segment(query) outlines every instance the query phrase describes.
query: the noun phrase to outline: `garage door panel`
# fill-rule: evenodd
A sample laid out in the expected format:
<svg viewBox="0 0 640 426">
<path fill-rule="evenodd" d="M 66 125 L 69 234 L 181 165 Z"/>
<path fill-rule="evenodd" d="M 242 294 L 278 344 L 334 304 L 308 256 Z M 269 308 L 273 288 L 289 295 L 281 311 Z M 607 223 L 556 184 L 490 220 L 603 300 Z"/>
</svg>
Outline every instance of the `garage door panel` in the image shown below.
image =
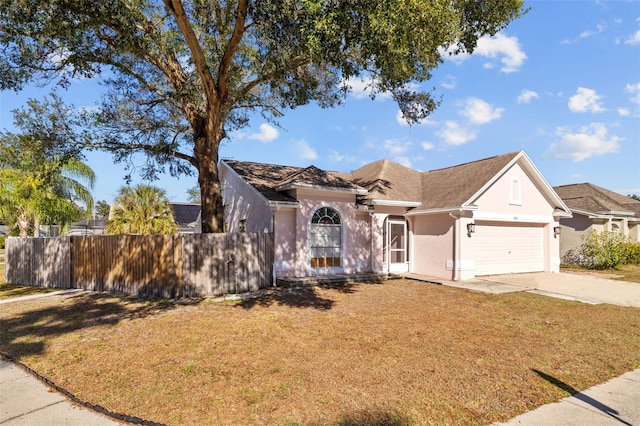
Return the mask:
<svg viewBox="0 0 640 426">
<path fill-rule="evenodd" d="M 544 271 L 545 258 L 544 245 L 544 226 L 539 224 L 505 224 L 476 222 L 476 231 L 471 237 L 473 241 L 476 275 L 482 275 Z"/>
</svg>

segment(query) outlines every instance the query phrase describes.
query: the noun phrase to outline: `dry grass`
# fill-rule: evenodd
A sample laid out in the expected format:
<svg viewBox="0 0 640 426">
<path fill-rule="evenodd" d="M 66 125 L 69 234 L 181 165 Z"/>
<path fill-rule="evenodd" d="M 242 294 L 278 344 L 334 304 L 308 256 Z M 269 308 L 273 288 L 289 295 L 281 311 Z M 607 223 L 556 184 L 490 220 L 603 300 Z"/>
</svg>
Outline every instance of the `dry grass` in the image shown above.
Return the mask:
<svg viewBox="0 0 640 426">
<path fill-rule="evenodd" d="M 563 272 L 582 273 L 600 277 L 632 282 L 636 282 L 640 283 L 640 265 L 621 265 L 618 269 L 602 270 L 595 270 L 587 269 L 574 265 L 569 265 L 562 268 Z"/>
<path fill-rule="evenodd" d="M 297 290 L 280 289 L 266 292 L 259 298 L 235 302 L 194 301 L 188 304 L 136 300 L 106 295 L 84 294 L 5 304 L 0 311 L 0 349 L 10 353 L 81 398 L 114 411 L 168 424 L 344 425 L 485 424 L 502 420 L 640 367 L 640 309 L 583 304 L 523 293 L 493 296 L 398 279 L 387 283 Z"/>
</svg>

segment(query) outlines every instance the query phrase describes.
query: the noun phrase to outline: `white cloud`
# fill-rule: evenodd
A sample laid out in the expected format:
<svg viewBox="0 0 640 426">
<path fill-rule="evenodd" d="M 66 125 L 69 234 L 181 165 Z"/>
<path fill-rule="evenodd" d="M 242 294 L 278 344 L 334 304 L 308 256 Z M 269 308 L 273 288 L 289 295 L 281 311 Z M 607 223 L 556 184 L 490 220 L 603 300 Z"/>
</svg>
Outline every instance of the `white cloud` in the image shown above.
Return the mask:
<svg viewBox="0 0 640 426">
<path fill-rule="evenodd" d="M 521 48 L 517 37 L 508 37 L 503 33 L 499 33 L 492 37 L 485 36 L 479 39 L 473 54 L 491 59 L 499 59 L 502 64 L 501 71 L 505 73 L 509 73 L 518 71 L 528 57 Z M 448 49 L 439 51 L 442 57 L 455 63 L 460 64 L 472 56 L 467 53 L 461 53 L 456 55 L 452 55 L 456 47 L 452 46 Z M 483 64 L 483 68 L 494 68 L 493 64 Z"/>
<path fill-rule="evenodd" d="M 492 59 L 500 58 L 502 64 L 501 71 L 507 73 L 518 71 L 527 58 L 526 54 L 522 50 L 517 37 L 509 37 L 502 33 L 499 33 L 492 37 L 483 37 L 479 39 L 474 53 Z"/>
<path fill-rule="evenodd" d="M 411 142 L 405 140 L 397 139 L 386 139 L 384 142 L 384 149 L 392 155 L 397 156 L 406 152 L 409 147 L 411 146 Z"/>
<path fill-rule="evenodd" d="M 633 103 L 638 104 L 640 105 L 640 83 L 636 83 L 634 84 L 627 84 L 625 87 L 625 92 L 630 94 L 632 98 L 630 98 Z"/>
<path fill-rule="evenodd" d="M 457 81 L 456 77 L 451 75 L 447 75 L 441 83 L 441 86 L 447 89 L 453 89 L 457 87 Z"/>
<path fill-rule="evenodd" d="M 596 27 L 596 30 L 587 30 L 583 32 L 579 35 L 579 38 L 587 38 L 597 34 L 601 33 L 606 29 L 606 25 L 602 24 L 598 24 Z"/>
<path fill-rule="evenodd" d="M 276 139 L 279 135 L 278 130 L 269 124 L 264 123 L 259 126 L 259 132 L 251 134 L 247 137 L 250 139 L 257 140 L 263 143 L 267 143 L 272 141 Z"/>
<path fill-rule="evenodd" d="M 550 145 L 549 152 L 554 158 L 563 159 L 569 159 L 575 162 L 579 162 L 584 160 L 593 156 L 600 156 L 605 154 L 618 152 L 619 148 L 619 142 L 624 138 L 608 134 L 608 130 L 605 124 L 596 122 L 580 128 L 577 132 L 572 132 L 570 128 L 566 127 L 560 127 L 555 131 L 561 140 Z"/>
<path fill-rule="evenodd" d="M 629 116 L 631 112 L 630 111 L 629 109 L 622 107 L 621 107 L 617 109 L 618 114 L 623 117 Z"/>
<path fill-rule="evenodd" d="M 463 116 L 467 117 L 470 122 L 474 124 L 485 124 L 497 119 L 500 118 L 504 108 L 495 108 L 491 105 L 483 100 L 476 98 L 469 98 L 465 100 L 464 109 L 459 112 Z"/>
<path fill-rule="evenodd" d="M 521 104 L 524 103 L 529 103 L 534 99 L 538 99 L 539 97 L 538 93 L 534 91 L 526 89 L 523 89 L 517 99 L 517 103 Z"/>
<path fill-rule="evenodd" d="M 568 106 L 572 112 L 589 112 L 596 113 L 605 111 L 600 102 L 601 98 L 595 90 L 581 87 L 579 87 L 576 94 L 569 99 Z"/>
<path fill-rule="evenodd" d="M 423 142 L 421 145 L 424 150 L 427 151 L 435 149 L 435 145 L 433 143 L 427 142 Z"/>
<path fill-rule="evenodd" d="M 640 30 L 639 30 L 630 36 L 625 40 L 625 44 L 632 45 L 640 45 Z"/>
<path fill-rule="evenodd" d="M 301 159 L 308 160 L 314 160 L 318 159 L 317 152 L 303 139 L 296 141 L 296 147 Z"/>
<path fill-rule="evenodd" d="M 329 159 L 334 162 L 342 162 L 345 160 L 345 156 L 337 151 L 333 150 L 331 150 L 329 154 Z"/>
<path fill-rule="evenodd" d="M 351 94 L 354 98 L 359 99 L 371 98 L 371 88 L 375 85 L 375 81 L 370 77 L 350 77 L 345 83 L 351 90 Z M 392 97 L 391 93 L 387 92 L 377 93 L 375 99 L 380 100 L 390 99 Z"/>
<path fill-rule="evenodd" d="M 395 157 L 394 160 L 395 162 L 400 164 L 406 167 L 411 168 L 412 168 L 411 160 L 408 157 L 404 156 L 398 156 L 400 157 Z"/>
<path fill-rule="evenodd" d="M 436 132 L 436 135 L 443 139 L 447 144 L 456 146 L 465 144 L 475 139 L 476 139 L 477 135 L 474 131 L 461 127 L 454 121 L 447 121 L 444 128 Z"/>
</svg>

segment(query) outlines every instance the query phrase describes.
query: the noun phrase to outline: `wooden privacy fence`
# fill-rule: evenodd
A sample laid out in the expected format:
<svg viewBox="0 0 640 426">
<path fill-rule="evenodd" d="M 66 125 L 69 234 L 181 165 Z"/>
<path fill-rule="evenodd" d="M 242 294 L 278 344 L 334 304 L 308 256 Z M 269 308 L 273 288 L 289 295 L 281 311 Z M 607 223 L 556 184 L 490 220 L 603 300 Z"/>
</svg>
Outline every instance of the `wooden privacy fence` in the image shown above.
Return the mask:
<svg viewBox="0 0 640 426">
<path fill-rule="evenodd" d="M 273 234 L 243 233 L 228 234 L 152 235 L 148 236 L 116 235 L 81 236 L 33 239 L 8 238 L 6 242 L 6 276 L 8 283 L 60 288 L 78 288 L 99 291 L 121 292 L 140 296 L 173 297 L 207 296 L 254 291 L 272 285 L 273 249 Z"/>
</svg>

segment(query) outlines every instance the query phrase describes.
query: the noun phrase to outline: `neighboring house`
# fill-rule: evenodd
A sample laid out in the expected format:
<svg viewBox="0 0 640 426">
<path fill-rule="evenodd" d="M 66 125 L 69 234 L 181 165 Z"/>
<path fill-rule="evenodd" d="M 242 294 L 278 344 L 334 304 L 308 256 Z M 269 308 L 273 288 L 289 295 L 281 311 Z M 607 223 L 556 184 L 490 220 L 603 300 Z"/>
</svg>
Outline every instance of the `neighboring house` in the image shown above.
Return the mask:
<svg viewBox="0 0 640 426">
<path fill-rule="evenodd" d="M 553 187 L 556 192 L 571 210 L 573 217 L 560 219 L 561 228 L 560 249 L 561 259 L 569 264 L 575 261 L 575 256 L 579 256 L 579 249 L 583 242 L 583 236 L 593 231 L 601 232 L 606 231 L 618 233 L 628 237 L 634 241 L 640 241 L 640 201 L 631 198 L 589 183 L 583 183 Z"/>
<path fill-rule="evenodd" d="M 92 219 L 90 220 L 85 220 L 74 222 L 72 224 L 69 232 L 66 236 L 89 235 L 100 235 L 104 234 L 106 220 L 100 219 Z"/>
<path fill-rule="evenodd" d="M 558 272 L 560 263 L 557 231 L 559 219 L 571 215 L 569 210 L 524 152 L 520 151 L 438 170 L 419 172 L 387 160 L 370 163 L 351 173 L 326 172 L 313 166 L 304 168 L 228 160 L 219 162 L 226 222 L 230 232 L 273 232 L 275 242 L 274 273 L 278 278 L 365 272 L 396 273 L 408 272 L 453 280 L 466 280 L 478 275 L 540 271 Z"/>
<path fill-rule="evenodd" d="M 179 233 L 184 234 L 201 233 L 201 205 L 193 203 L 170 203 L 173 210 L 174 220 L 179 227 Z"/>
</svg>

